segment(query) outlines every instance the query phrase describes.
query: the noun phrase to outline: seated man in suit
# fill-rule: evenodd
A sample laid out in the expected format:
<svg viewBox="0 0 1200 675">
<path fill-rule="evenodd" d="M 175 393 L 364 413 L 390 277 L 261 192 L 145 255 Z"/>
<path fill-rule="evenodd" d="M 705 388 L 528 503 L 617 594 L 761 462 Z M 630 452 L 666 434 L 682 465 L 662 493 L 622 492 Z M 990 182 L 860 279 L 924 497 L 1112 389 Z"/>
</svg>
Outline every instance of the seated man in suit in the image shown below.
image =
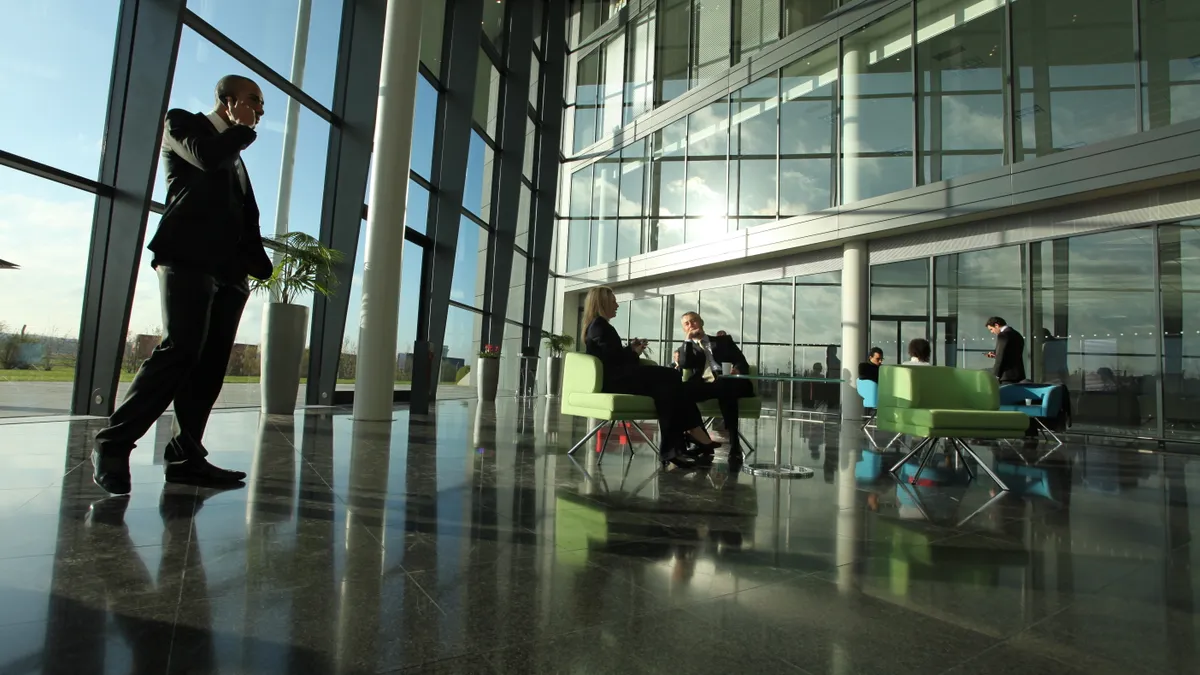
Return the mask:
<svg viewBox="0 0 1200 675">
<path fill-rule="evenodd" d="M 685 393 L 695 402 L 716 399 L 721 410 L 730 445 L 729 460 L 731 465 L 739 465 L 743 459 L 738 432 L 738 398 L 754 396 L 753 387 L 747 380 L 717 378 L 722 363 L 732 364 L 732 371 L 727 375 L 748 374 L 749 366 L 743 354 L 732 337 L 720 332 L 714 336 L 707 335 L 704 330 L 704 321 L 697 312 L 688 312 L 681 317 L 681 324 L 687 339 L 674 353 L 675 366 L 690 374 L 684 387 Z"/>
<path fill-rule="evenodd" d="M 872 347 L 869 352 L 868 361 L 863 363 L 859 364 L 858 375 L 858 379 L 868 380 L 878 382 L 879 376 L 879 369 L 883 362 L 884 358 L 882 349 L 878 347 Z"/>
</svg>

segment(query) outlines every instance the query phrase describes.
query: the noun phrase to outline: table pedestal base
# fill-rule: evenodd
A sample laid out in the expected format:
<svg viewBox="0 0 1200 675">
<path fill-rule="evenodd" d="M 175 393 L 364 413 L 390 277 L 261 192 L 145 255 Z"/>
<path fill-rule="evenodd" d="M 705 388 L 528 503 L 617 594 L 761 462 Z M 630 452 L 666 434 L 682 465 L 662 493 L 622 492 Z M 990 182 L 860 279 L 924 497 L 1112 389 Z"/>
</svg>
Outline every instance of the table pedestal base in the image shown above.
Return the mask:
<svg viewBox="0 0 1200 675">
<path fill-rule="evenodd" d="M 763 477 L 794 479 L 810 478 L 814 476 L 814 470 L 801 466 L 770 463 L 743 464 L 742 471 L 754 476 Z"/>
</svg>

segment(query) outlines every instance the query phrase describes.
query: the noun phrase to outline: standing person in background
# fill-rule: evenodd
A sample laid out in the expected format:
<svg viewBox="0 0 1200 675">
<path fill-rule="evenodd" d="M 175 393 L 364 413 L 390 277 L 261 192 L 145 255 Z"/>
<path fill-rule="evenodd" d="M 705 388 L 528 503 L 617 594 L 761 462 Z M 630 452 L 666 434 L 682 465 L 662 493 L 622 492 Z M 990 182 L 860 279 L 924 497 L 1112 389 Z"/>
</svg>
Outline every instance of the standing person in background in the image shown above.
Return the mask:
<svg viewBox="0 0 1200 675">
<path fill-rule="evenodd" d="M 262 280 L 270 277 L 274 268 L 261 242 L 258 206 L 240 153 L 256 140 L 255 127 L 264 114 L 262 91 L 252 79 L 230 74 L 216 84 L 214 110 L 206 114 L 174 109 L 167 112 L 161 154 L 167 185 L 166 207 L 149 245 L 162 294 L 163 332 L 161 343 L 141 366 L 125 398 L 96 437 L 92 452 L 93 478 L 98 486 L 115 495 L 131 492 L 129 457 L 137 442 L 173 402 L 174 408 L 173 436 L 165 451 L 165 481 L 203 486 L 238 486 L 246 473 L 218 468 L 207 461 L 207 451 L 201 442 L 209 416 L 222 387 L 240 319 L 249 294 L 248 275 Z"/>
<path fill-rule="evenodd" d="M 993 372 L 1001 384 L 1008 384 L 1020 382 L 1026 380 L 1026 373 L 1023 360 L 1023 354 L 1025 342 L 1023 336 L 1005 322 L 1003 318 L 995 316 L 988 319 L 985 324 L 988 330 L 996 336 L 996 346 L 994 351 L 988 353 L 987 357 L 995 360 Z"/>
<path fill-rule="evenodd" d="M 646 346 L 646 342 L 635 339 L 623 347 L 621 338 L 609 321 L 617 315 L 618 304 L 611 289 L 607 287 L 591 288 L 586 297 L 583 321 L 586 353 L 599 359 L 603 366 L 602 392 L 641 395 L 654 398 L 662 440 L 660 460 L 664 469 L 669 463 L 682 468 L 693 468 L 698 462 L 685 455 L 686 437 L 690 437 L 711 459 L 712 449 L 717 447 L 703 426 L 697 407 L 685 393 L 680 373 L 671 368 L 640 364 L 640 357 Z"/>
</svg>

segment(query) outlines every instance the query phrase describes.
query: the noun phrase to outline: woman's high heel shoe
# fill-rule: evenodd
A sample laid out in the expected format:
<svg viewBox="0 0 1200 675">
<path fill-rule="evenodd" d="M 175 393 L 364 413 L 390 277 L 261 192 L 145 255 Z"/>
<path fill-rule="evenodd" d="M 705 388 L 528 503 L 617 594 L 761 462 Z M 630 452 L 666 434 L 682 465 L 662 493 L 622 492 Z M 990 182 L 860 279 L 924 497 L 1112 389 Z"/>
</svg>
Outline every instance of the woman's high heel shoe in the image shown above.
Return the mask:
<svg viewBox="0 0 1200 675">
<path fill-rule="evenodd" d="M 677 454 L 661 460 L 661 466 L 663 470 L 667 470 L 671 464 L 681 469 L 691 469 L 696 468 L 697 462 L 695 458 L 685 456 Z"/>
<path fill-rule="evenodd" d="M 721 447 L 721 443 L 717 442 L 701 443 L 692 439 L 685 453 L 689 456 L 699 457 L 704 456 L 712 456 L 717 448 Z"/>
</svg>

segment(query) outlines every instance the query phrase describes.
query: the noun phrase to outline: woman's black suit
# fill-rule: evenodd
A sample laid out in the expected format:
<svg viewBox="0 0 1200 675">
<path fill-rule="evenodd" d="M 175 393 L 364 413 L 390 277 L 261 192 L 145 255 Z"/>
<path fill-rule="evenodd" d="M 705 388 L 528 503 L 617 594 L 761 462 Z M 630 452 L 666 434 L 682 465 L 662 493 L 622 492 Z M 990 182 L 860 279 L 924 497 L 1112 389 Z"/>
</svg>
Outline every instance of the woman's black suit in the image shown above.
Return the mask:
<svg viewBox="0 0 1200 675">
<path fill-rule="evenodd" d="M 627 346 L 623 346 L 619 335 L 606 318 L 598 317 L 587 326 L 585 333 L 585 350 L 588 355 L 598 358 L 603 366 L 602 392 L 641 395 L 653 398 L 658 415 L 658 421 L 662 434 L 662 460 L 667 460 L 681 453 L 685 446 L 684 431 L 701 425 L 702 421 L 697 408 L 684 394 L 683 383 L 679 371 L 667 367 L 640 365 L 640 356 Z"/>
</svg>

